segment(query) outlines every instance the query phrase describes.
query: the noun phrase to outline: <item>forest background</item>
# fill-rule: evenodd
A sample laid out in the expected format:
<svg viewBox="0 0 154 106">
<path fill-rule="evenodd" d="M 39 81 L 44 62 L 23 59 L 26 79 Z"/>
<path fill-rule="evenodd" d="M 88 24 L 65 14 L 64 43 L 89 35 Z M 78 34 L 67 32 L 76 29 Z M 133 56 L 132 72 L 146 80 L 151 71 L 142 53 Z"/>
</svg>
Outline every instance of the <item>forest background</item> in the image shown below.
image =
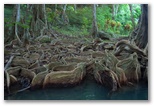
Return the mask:
<svg viewBox="0 0 154 106">
<path fill-rule="evenodd" d="M 152 48 L 150 47 L 152 46 L 154 42 L 152 42 L 153 38 L 153 36 L 150 36 L 154 34 L 154 33 L 152 29 L 153 24 L 154 26 L 154 21 L 152 21 L 152 17 L 153 17 L 152 11 L 154 11 L 153 5 L 154 7 L 154 5 L 152 1 L 143 0 L 139 3 L 148 3 L 149 5 L 149 27 L 150 25 L 149 30 L 149 45 L 150 43 L 149 48 L 150 48 L 149 52 L 150 62 L 149 60 L 150 65 L 149 63 L 150 68 L 149 68 L 151 71 L 154 67 L 152 66 L 154 66 L 152 61 L 153 59 L 152 53 L 154 52 Z M 60 103 L 55 102 L 52 104 L 61 104 L 66 105 L 68 106 L 73 104 L 74 105 L 93 105 L 95 104 L 97 105 L 102 104 L 102 103 L 103 102 L 99 102 L 96 104 L 96 103 L 92 102 L 88 103 L 84 103 L 84 104 L 81 102 L 74 104 L 73 100 L 72 102 L 68 101 L 69 102 L 58 102 Z M 150 72 L 150 82 L 149 86 L 150 84 L 149 90 L 150 98 L 149 102 L 146 102 L 146 104 L 151 105 L 153 105 L 154 101 L 152 101 L 153 94 L 152 90 L 152 86 L 154 86 L 152 82 L 151 84 L 151 80 L 153 80 L 152 74 L 154 73 L 152 72 Z M 27 102 L 22 101 L 19 103 L 12 102 L 6 103 L 3 99 L 1 99 L 2 101 L 0 102 L 4 105 L 10 105 L 10 103 L 11 103 L 12 106 L 26 105 L 28 104 L 35 103 L 33 101 L 31 102 L 25 103 Z M 5 2 L 2 1 L 1 6 L 1 19 L 4 19 L 4 3 L 7 4 L 5 3 L 10 3 L 10 1 L 11 0 L 5 0 Z M 3 49 L 0 49 L 1 55 L 1 60 L 2 58 L 1 65 L 1 70 L 3 70 L 4 66 L 3 65 L 4 59 L 3 61 L 4 54 L 2 53 L 4 53 Z M 128 104 L 125 103 L 127 102 L 120 103 L 120 102 L 115 104 L 118 104 L 119 106 L 123 106 L 125 104 L 126 106 L 128 105 L 136 105 L 136 104 L 135 100 L 134 102 L 132 102 Z M 52 102 L 47 102 L 43 101 L 45 102 L 38 102 L 34 104 L 36 104 L 41 106 L 42 104 L 46 104 L 51 105 L 50 103 Z M 1 42 L 1 48 L 5 47 L 4 46 L 4 36 L 3 36 L 0 42 Z M 3 29 L 4 29 L 4 21 L 1 21 L 1 29 Z M 116 3 L 127 3 L 119 0 L 115 1 L 117 2 L 113 1 Z M 145 102 L 138 103 L 137 101 L 137 103 L 141 106 L 144 106 L 145 104 Z M 116 103 L 114 102 L 108 103 L 106 102 L 104 103 L 103 104 L 107 104 L 112 105 Z M 4 80 L 2 76 L 1 80 L 1 84 L 3 85 L 3 84 Z M 126 2 L 128 3 L 132 3 L 134 2 L 133 0 L 129 0 L 129 1 Z M 39 3 L 48 2 L 49 2 L 48 0 L 44 0 Z M 23 3 L 28 2 L 32 2 L 28 0 L 25 1 L 23 1 Z M 11 1 L 11 2 L 15 4 L 16 3 L 18 2 L 16 1 Z M 4 35 L 4 31 L 2 30 L 1 33 L 1 35 Z M 107 2 L 103 1 L 106 3 L 110 3 L 112 1 L 105 1 Z M 93 3 L 93 1 L 91 0 L 87 0 L 91 3 Z M 61 1 L 59 0 L 55 2 L 62 3 L 61 2 Z M 1 91 L 4 89 L 3 88 L 3 86 L 1 87 Z M 38 3 L 38 1 L 34 2 L 32 3 Z M 68 3 L 68 1 L 63 2 L 66 3 Z M 1 71 L 1 76 L 3 72 L 3 71 Z M 102 2 L 99 1 L 100 5 Z M 1 93 L 2 96 L 3 94 L 3 93 L 2 91 Z M 53 2 L 54 5 L 56 3 L 54 2 Z M 78 2 L 82 2 L 81 0 Z M 17 1 L 20 2 L 21 4 L 21 1 Z M 81 3 L 83 4 L 86 2 Z M 95 2 L 97 2 L 96 0 Z M 135 104 L 133 103 L 135 102 Z"/>
</svg>

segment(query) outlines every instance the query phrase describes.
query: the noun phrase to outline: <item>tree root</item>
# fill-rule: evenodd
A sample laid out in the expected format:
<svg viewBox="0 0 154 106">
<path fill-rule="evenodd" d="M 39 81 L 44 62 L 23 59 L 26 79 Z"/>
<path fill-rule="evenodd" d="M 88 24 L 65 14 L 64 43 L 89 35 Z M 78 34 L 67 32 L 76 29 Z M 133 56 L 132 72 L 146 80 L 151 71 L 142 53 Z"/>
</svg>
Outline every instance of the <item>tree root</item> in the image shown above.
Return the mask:
<svg viewBox="0 0 154 106">
<path fill-rule="evenodd" d="M 15 55 L 11 56 L 9 60 L 5 66 L 4 71 L 9 67 L 14 57 L 14 56 Z"/>
<path fill-rule="evenodd" d="M 136 44 L 131 44 L 130 41 L 126 40 L 122 40 L 116 43 L 118 44 L 115 45 L 116 49 L 115 51 L 115 55 L 119 55 L 122 51 L 127 51 L 127 52 L 131 51 L 132 52 L 136 52 L 139 56 L 146 57 L 146 53 L 135 45 Z"/>
</svg>

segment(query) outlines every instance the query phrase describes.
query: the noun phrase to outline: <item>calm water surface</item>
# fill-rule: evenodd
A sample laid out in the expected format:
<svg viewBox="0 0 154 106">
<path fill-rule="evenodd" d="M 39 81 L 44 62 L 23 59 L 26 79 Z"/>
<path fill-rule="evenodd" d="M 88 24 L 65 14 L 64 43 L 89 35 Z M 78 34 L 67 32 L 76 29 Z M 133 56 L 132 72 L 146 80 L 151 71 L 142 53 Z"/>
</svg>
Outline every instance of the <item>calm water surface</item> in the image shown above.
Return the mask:
<svg viewBox="0 0 154 106">
<path fill-rule="evenodd" d="M 148 100 L 148 86 L 144 84 L 139 84 L 134 87 L 125 87 L 121 89 L 119 90 L 121 91 L 116 92 L 110 96 L 108 96 L 108 94 L 109 90 L 101 85 L 97 83 L 93 80 L 85 79 L 81 84 L 74 87 L 64 88 L 51 88 L 40 90 L 31 91 L 29 90 L 22 92 L 6 97 L 3 98 L 6 100 Z"/>
</svg>

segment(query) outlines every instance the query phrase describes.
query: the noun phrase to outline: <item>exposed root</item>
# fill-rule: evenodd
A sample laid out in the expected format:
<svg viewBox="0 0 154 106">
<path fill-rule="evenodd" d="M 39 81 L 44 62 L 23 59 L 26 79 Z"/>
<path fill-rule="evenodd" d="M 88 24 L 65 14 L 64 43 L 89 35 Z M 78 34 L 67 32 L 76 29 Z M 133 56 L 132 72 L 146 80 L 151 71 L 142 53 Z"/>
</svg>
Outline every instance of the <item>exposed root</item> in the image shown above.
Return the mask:
<svg viewBox="0 0 154 106">
<path fill-rule="evenodd" d="M 146 53 L 142 50 L 138 48 L 135 44 L 131 44 L 130 41 L 126 40 L 122 40 L 118 42 L 117 42 L 115 46 L 115 48 L 116 46 L 115 55 L 119 55 L 122 51 L 135 52 L 140 56 L 141 56 L 145 57 L 146 55 Z"/>
</svg>

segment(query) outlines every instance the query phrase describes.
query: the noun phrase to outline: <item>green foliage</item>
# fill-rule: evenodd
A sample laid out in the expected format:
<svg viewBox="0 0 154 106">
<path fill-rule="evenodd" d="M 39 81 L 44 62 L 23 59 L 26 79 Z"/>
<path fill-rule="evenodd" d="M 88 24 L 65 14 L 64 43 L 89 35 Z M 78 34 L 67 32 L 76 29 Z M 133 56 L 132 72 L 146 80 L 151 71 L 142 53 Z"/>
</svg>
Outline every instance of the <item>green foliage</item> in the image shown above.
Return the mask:
<svg viewBox="0 0 154 106">
<path fill-rule="evenodd" d="M 129 4 L 124 4 L 126 5 L 121 5 L 119 6 L 119 10 L 117 16 L 116 17 L 116 21 L 117 21 L 121 22 L 122 26 L 121 31 L 120 29 L 121 34 L 127 34 L 128 36 L 129 32 L 131 32 L 133 30 L 132 27 L 131 15 L 129 6 L 127 5 Z M 135 22 L 135 24 L 137 24 L 139 17 L 141 13 L 141 10 L 140 5 L 135 4 L 131 5 L 133 6 L 133 15 Z M 126 27 L 127 25 L 127 29 Z M 129 29 L 128 27 L 129 25 Z"/>
<path fill-rule="evenodd" d="M 8 28 L 13 26 L 14 24 L 14 22 L 12 22 L 11 18 L 13 14 L 13 7 L 8 5 L 9 6 L 5 5 L 4 6 L 4 28 Z"/>
<path fill-rule="evenodd" d="M 69 18 L 70 25 L 75 25 L 80 28 L 90 29 L 91 28 L 92 20 L 92 9 L 88 7 L 83 7 L 85 8 L 79 8 L 75 11 L 77 12 L 71 11 L 70 10 L 66 13 L 69 13 L 67 14 Z"/>
<path fill-rule="evenodd" d="M 68 11 L 74 11 L 75 10 L 73 6 L 69 5 L 67 8 Z"/>
<path fill-rule="evenodd" d="M 13 14 L 13 6 L 8 6 L 4 5 L 4 18 L 10 18 Z"/>
<path fill-rule="evenodd" d="M 47 18 L 48 22 L 52 22 L 54 20 L 55 14 L 51 12 L 49 13 L 49 11 L 47 14 Z"/>
<path fill-rule="evenodd" d="M 129 5 L 127 4 L 122 4 L 124 5 L 119 5 L 119 9 L 118 13 L 115 18 L 115 20 L 121 22 L 122 24 L 126 24 L 128 20 L 130 20 L 131 15 L 130 12 Z"/>
<path fill-rule="evenodd" d="M 133 30 L 132 28 L 132 24 L 130 11 L 129 6 L 128 4 L 122 4 L 118 6 L 120 7 L 119 8 L 117 13 L 114 18 L 116 20 L 112 20 L 112 5 L 108 5 L 98 6 L 97 9 L 97 22 L 99 30 L 104 30 L 106 32 L 113 34 L 127 35 Z M 133 12 L 135 23 L 137 24 L 139 17 L 141 13 L 140 5 L 134 4 L 133 5 Z M 127 26 L 127 28 L 124 27 Z M 129 29 L 128 27 L 129 25 Z"/>
<path fill-rule="evenodd" d="M 58 15 L 50 9 L 52 8 L 47 7 L 46 9 L 47 17 L 47 21 L 49 22 L 53 22 L 55 17 Z"/>
<path fill-rule="evenodd" d="M 128 35 L 132 30 L 132 24 L 130 11 L 129 6 L 128 4 L 120 4 L 119 7 L 117 14 L 115 16 L 114 20 L 112 20 L 112 5 L 102 4 L 104 5 L 98 5 L 96 14 L 97 16 L 97 21 L 98 29 L 113 34 L 124 35 Z M 81 7 L 77 7 L 77 9 L 78 10 L 74 11 L 74 5 L 70 4 L 71 5 L 67 5 L 66 13 L 69 19 L 69 26 L 61 26 L 60 30 L 57 26 L 54 26 L 54 28 L 62 33 L 69 35 L 79 35 L 81 34 L 88 35 L 92 27 L 92 6 L 90 5 L 85 6 Z M 134 4 L 133 5 L 133 11 L 134 19 L 137 25 L 137 22 L 141 13 L 140 5 Z M 55 17 L 60 20 L 60 11 L 62 11 L 61 9 L 57 9 L 57 10 L 56 14 L 55 12 L 49 13 L 50 15 L 48 18 L 49 21 L 57 23 L 57 21 L 53 19 L 55 18 Z M 130 26 L 130 28 L 125 28 L 125 26 Z M 50 19 L 51 17 L 51 21 Z"/>
<path fill-rule="evenodd" d="M 136 25 L 139 19 L 140 14 L 141 16 L 141 9 L 140 5 L 136 4 L 131 5 L 133 6 L 133 11 L 134 9 L 133 14 L 133 16 L 135 20 L 136 23 Z"/>
<path fill-rule="evenodd" d="M 85 29 L 81 29 L 78 27 L 74 25 L 75 26 L 67 25 L 69 26 L 61 27 L 62 28 L 57 27 L 53 27 L 53 29 L 60 33 L 65 35 L 76 36 L 85 36 L 89 34 L 89 32 Z"/>
<path fill-rule="evenodd" d="M 8 18 L 4 18 L 4 28 L 12 27 L 14 24 L 14 22 L 13 22 Z"/>
<path fill-rule="evenodd" d="M 99 30 L 104 30 L 106 26 L 105 27 L 105 22 L 107 19 L 111 19 L 112 15 L 110 11 L 112 10 L 106 5 L 103 5 L 103 7 L 97 7 L 97 13 L 96 11 L 97 17 L 97 22 Z M 105 10 L 105 11 L 104 12 L 104 10 Z"/>
<path fill-rule="evenodd" d="M 66 13 L 69 19 L 69 25 L 65 26 L 66 25 L 62 26 L 63 25 L 57 26 L 57 24 L 52 24 L 56 26 L 53 26 L 53 29 L 63 34 L 73 36 L 88 35 L 89 35 L 89 30 L 91 30 L 92 24 L 92 8 L 90 7 L 77 8 L 76 12 L 75 10 L 74 12 L 74 6 L 72 5 L 67 5 L 67 8 Z M 57 18 L 57 20 L 54 20 L 54 18 L 51 19 L 53 19 L 52 22 L 53 23 L 57 23 L 57 22 L 58 19 L 60 22 L 60 10 L 57 10 L 56 14 L 55 11 L 53 15 L 56 19 Z M 56 22 L 55 22 L 53 21 L 57 21 Z"/>
<path fill-rule="evenodd" d="M 29 28 L 29 25 L 25 24 L 23 24 L 20 22 L 16 22 L 17 24 L 18 25 L 22 28 L 26 29 Z"/>
<path fill-rule="evenodd" d="M 63 34 L 74 36 L 83 35 L 89 35 L 90 32 L 92 27 L 92 5 L 86 4 L 88 5 L 81 6 L 77 5 L 76 11 L 73 4 L 68 4 L 66 10 L 66 14 L 69 20 L 69 25 L 65 25 L 62 19 L 62 5 L 55 5 L 51 4 L 53 5 L 46 5 L 47 20 L 50 25 L 51 25 L 53 29 Z M 114 18 L 114 21 L 112 18 L 112 4 L 109 5 L 105 4 L 101 4 L 97 5 L 96 13 L 97 19 L 98 30 L 102 30 L 109 33 L 113 35 L 115 34 L 122 35 L 127 35 L 133 30 L 132 25 L 130 9 L 128 4 L 119 4 L 119 7 L 117 13 Z M 30 28 L 30 25 L 32 17 L 32 13 L 30 11 L 26 17 L 27 5 L 25 4 L 21 4 L 21 20 L 25 20 L 17 23 L 20 28 L 20 29 L 24 30 L 25 29 Z M 10 19 L 12 16 L 13 10 L 12 12 L 13 8 L 14 5 L 5 7 L 4 10 L 4 18 L 5 16 L 4 23 L 5 23 L 4 26 L 5 28 L 9 28 L 15 25 L 15 22 L 11 22 L 13 21 Z M 132 5 L 133 9 L 133 15 L 135 22 L 135 24 L 137 24 L 139 17 L 141 13 L 141 9 L 140 5 L 136 4 L 134 4 Z"/>
<path fill-rule="evenodd" d="M 4 22 L 5 23 L 4 26 L 5 28 L 14 26 L 16 24 L 22 28 L 25 29 L 29 28 L 31 26 L 29 26 L 31 21 L 32 15 L 30 14 L 29 13 L 27 17 L 26 15 L 26 11 L 25 13 L 26 9 L 26 5 L 25 4 L 21 4 L 21 19 L 24 19 L 25 22 L 23 24 L 20 20 L 20 22 L 13 22 L 12 18 L 13 12 L 13 7 L 11 6 L 5 6 L 4 11 L 4 17 L 5 15 Z"/>
</svg>

